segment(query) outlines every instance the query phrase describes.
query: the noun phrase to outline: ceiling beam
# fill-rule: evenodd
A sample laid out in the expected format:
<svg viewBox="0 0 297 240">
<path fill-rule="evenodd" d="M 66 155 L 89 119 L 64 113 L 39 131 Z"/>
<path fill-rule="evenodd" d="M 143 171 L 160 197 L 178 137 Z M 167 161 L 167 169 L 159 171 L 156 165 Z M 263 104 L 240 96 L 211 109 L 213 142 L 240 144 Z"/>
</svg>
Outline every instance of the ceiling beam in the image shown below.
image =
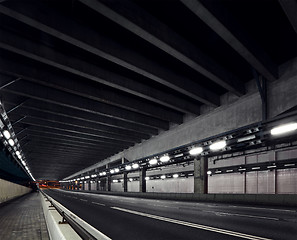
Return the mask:
<svg viewBox="0 0 297 240">
<path fill-rule="evenodd" d="M 0 5 L 0 13 L 15 19 L 34 28 L 39 30 L 93 54 L 133 71 L 150 79 L 196 100 L 202 103 L 217 107 L 220 103 L 219 96 L 201 86 L 197 83 L 191 80 L 177 74 L 169 69 L 162 67 L 157 63 L 142 56 L 136 52 L 134 52 L 125 47 L 102 35 L 98 31 L 94 31 L 86 26 L 84 26 L 77 22 L 73 25 L 73 20 L 61 15 L 57 12 L 55 12 L 55 21 L 48 22 L 48 14 L 51 14 L 51 10 L 43 8 L 42 12 L 38 11 L 32 13 L 32 6 L 26 3 L 14 6 L 14 10 Z M 36 9 L 38 2 L 34 6 Z M 40 8 L 45 7 L 39 5 Z"/>
<path fill-rule="evenodd" d="M 81 2 L 97 12 L 118 24 L 122 27 L 137 35 L 146 41 L 162 50 L 173 57 L 177 59 L 191 68 L 227 90 L 239 96 L 243 95 L 245 93 L 244 84 L 239 84 L 242 82 L 238 78 L 218 64 L 210 57 L 205 54 L 195 46 L 176 33 L 164 24 L 147 12 L 131 2 L 122 0 L 116 1 L 102 0 L 98 1 L 88 0 L 79 0 Z"/>
<path fill-rule="evenodd" d="M 54 129 L 63 130 L 70 133 L 75 133 L 80 134 L 86 136 L 94 137 L 98 139 L 107 140 L 107 142 L 114 140 L 124 142 L 130 143 L 134 143 L 136 141 L 140 141 L 140 139 L 136 140 L 137 139 L 131 139 L 128 137 L 121 136 L 112 134 L 113 133 L 108 133 L 100 132 L 96 130 L 92 130 L 78 126 L 73 126 L 66 123 L 68 122 L 62 123 L 64 122 L 59 122 L 49 121 L 46 119 L 40 119 L 32 118 L 27 116 L 22 118 L 17 121 L 11 121 L 13 125 L 21 122 L 26 124 L 30 126 L 38 126 L 50 128 Z"/>
<path fill-rule="evenodd" d="M 125 134 L 130 134 L 136 136 L 154 135 L 158 135 L 158 130 L 155 128 L 134 123 L 123 121 L 118 119 L 110 118 L 105 116 L 97 115 L 93 113 L 85 112 L 80 110 L 72 109 L 67 107 L 31 99 L 27 101 L 18 109 L 15 112 L 20 114 L 26 111 L 42 113 L 50 114 L 74 119 L 90 123 L 96 124 L 110 132 L 114 132 L 114 131 Z M 6 105 L 10 105 L 15 106 L 15 102 L 19 102 L 20 97 L 14 94 L 6 93 L 2 91 L 2 99 Z"/>
<path fill-rule="evenodd" d="M 132 135 L 131 136 L 127 130 L 126 134 L 123 133 L 119 133 L 115 131 L 114 132 L 110 131 L 110 132 L 104 129 L 100 128 L 100 125 L 93 124 L 88 122 L 81 121 L 57 115 L 47 114 L 48 113 L 43 114 L 41 111 L 41 114 L 29 114 L 33 112 L 27 111 L 21 111 L 24 109 L 22 109 L 21 108 L 19 112 L 15 112 L 9 115 L 12 116 L 23 116 L 37 121 L 39 120 L 43 121 L 44 120 L 55 123 L 60 124 L 65 124 L 72 127 L 78 128 L 85 129 L 89 131 L 99 132 L 101 136 L 106 136 L 110 138 L 121 139 L 130 140 L 134 142 L 140 141 L 142 139 L 141 136 L 136 137 L 136 136 Z M 147 137 L 143 139 L 147 139 L 150 137 L 147 135 L 143 135 Z M 25 119 L 21 118 L 20 117 L 19 122 L 20 122 Z M 17 122 L 13 121 L 12 123 L 14 126 Z"/>
<path fill-rule="evenodd" d="M 40 85 L 34 84 L 30 82 L 21 80 L 14 84 L 2 90 L 4 92 L 8 92 L 16 94 L 22 96 L 34 99 L 67 107 L 79 110 L 109 117 L 135 123 L 141 124 L 145 126 L 150 126 L 162 129 L 169 130 L 169 123 L 165 121 L 126 110 L 122 109 L 92 100 L 88 99 L 58 90 L 50 88 Z M 0 69 L 2 69 L 2 62 L 0 57 Z"/>
<path fill-rule="evenodd" d="M 36 65 L 29 65 L 23 60 L 17 61 L 16 57 L 11 61 L 2 59 L 2 69 L 6 69 L 6 71 L 12 71 L 13 68 L 14 73 L 23 78 L 40 84 L 97 101 L 140 113 L 176 123 L 182 123 L 182 114 L 170 109 L 145 101 L 138 100 L 138 98 L 131 98 L 128 94 L 124 95 L 119 91 L 115 91 L 101 85 L 95 84 L 93 78 L 97 78 L 98 74 L 101 70 L 94 65 L 75 58 L 61 53 L 40 44 L 39 45 L 29 40 L 0 29 L 0 48 L 5 49 L 9 51 L 20 55 L 49 65 L 82 77 L 90 79 L 91 81 L 84 80 L 66 76 L 66 74 L 55 74 L 45 68 L 45 66 L 36 68 Z"/>
<path fill-rule="evenodd" d="M 235 35 L 235 31 L 232 32 L 229 28 L 214 15 L 212 14 L 210 10 L 206 7 L 198 0 L 180 0 L 183 4 L 217 34 L 227 43 L 239 54 L 254 68 L 263 76 L 270 81 L 275 81 L 278 77 L 278 68 L 264 52 L 252 45 L 251 38 L 244 37 L 250 40 L 247 41 L 240 37 Z M 243 28 L 239 28 L 235 30 L 243 35 Z M 236 21 L 231 22 L 235 25 Z M 206 3 L 208 1 L 203 1 Z"/>
<path fill-rule="evenodd" d="M 295 0 L 279 0 L 279 2 L 284 11 L 292 26 L 295 31 L 296 35 L 297 33 L 297 1 Z"/>
</svg>

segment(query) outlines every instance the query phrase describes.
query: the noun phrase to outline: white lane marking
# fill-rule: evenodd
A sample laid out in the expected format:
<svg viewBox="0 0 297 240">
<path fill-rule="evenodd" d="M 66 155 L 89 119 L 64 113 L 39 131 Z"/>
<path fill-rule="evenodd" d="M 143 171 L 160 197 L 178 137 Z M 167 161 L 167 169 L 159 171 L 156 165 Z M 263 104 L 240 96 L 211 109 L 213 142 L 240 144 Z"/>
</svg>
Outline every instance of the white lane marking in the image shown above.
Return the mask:
<svg viewBox="0 0 297 240">
<path fill-rule="evenodd" d="M 106 205 L 101 203 L 95 202 L 91 202 L 94 204 L 102 206 L 106 206 Z"/>
<path fill-rule="evenodd" d="M 280 209 L 267 208 L 255 207 L 247 207 L 243 206 L 229 205 L 229 207 L 240 208 L 252 209 L 263 210 L 279 211 L 289 212 L 293 212 L 296 213 L 297 211 L 297 210 Z"/>
<path fill-rule="evenodd" d="M 179 220 L 159 216 L 140 212 L 134 211 L 132 210 L 115 207 L 110 207 L 113 209 L 133 214 L 146 217 L 163 221 L 177 224 L 181 225 L 195 228 L 223 234 L 228 235 L 234 236 L 246 239 L 255 240 L 270 240 L 272 239 L 260 237 L 246 234 L 233 231 L 207 226 Z"/>
<path fill-rule="evenodd" d="M 87 201 L 89 200 L 83 199 L 79 199 L 82 201 Z"/>
<path fill-rule="evenodd" d="M 201 210 L 204 212 L 213 213 L 217 215 L 234 216 L 245 217 L 252 218 L 265 219 L 270 220 L 279 221 L 279 218 L 266 217 L 262 216 L 252 215 L 239 214 L 231 213 L 223 212 L 211 211 Z"/>
<path fill-rule="evenodd" d="M 177 209 L 180 207 L 176 207 L 164 205 L 152 204 L 147 204 L 150 206 L 158 207 L 171 208 Z"/>
<path fill-rule="evenodd" d="M 73 197 L 71 198 L 77 199 L 77 197 Z"/>
</svg>

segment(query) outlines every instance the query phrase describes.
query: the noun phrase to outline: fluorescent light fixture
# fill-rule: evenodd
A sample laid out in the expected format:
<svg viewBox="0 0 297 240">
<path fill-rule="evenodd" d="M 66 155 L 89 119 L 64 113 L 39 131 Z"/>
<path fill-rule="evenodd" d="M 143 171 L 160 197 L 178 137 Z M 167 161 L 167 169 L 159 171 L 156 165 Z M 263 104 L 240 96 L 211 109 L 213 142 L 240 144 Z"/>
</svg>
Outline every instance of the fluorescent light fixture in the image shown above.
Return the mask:
<svg viewBox="0 0 297 240">
<path fill-rule="evenodd" d="M 221 140 L 223 141 L 219 141 L 214 143 L 210 145 L 210 149 L 213 151 L 219 150 L 224 148 L 225 146 L 226 148 L 226 144 L 227 145 L 225 140 Z"/>
<path fill-rule="evenodd" d="M 253 167 L 252 170 L 256 170 L 260 169 L 260 167 Z"/>
<path fill-rule="evenodd" d="M 98 174 L 94 174 L 90 176 L 93 178 L 98 176 L 96 175 Z"/>
<path fill-rule="evenodd" d="M 8 142 L 10 146 L 14 146 L 15 144 L 14 140 L 13 139 L 9 139 Z"/>
<path fill-rule="evenodd" d="M 162 162 L 168 162 L 170 159 L 171 158 L 167 155 L 163 156 L 160 158 L 161 163 Z"/>
<path fill-rule="evenodd" d="M 286 167 L 295 166 L 295 164 L 285 164 L 284 166 Z"/>
<path fill-rule="evenodd" d="M 120 182 L 124 182 L 124 179 L 120 179 Z"/>
<path fill-rule="evenodd" d="M 3 133 L 3 134 L 6 139 L 10 139 L 11 135 L 9 131 L 8 130 L 4 130 Z"/>
<path fill-rule="evenodd" d="M 226 170 L 227 173 L 232 172 L 234 171 L 231 169 L 230 170 Z"/>
<path fill-rule="evenodd" d="M 150 177 L 145 177 L 146 182 L 147 181 L 150 180 Z"/>
<path fill-rule="evenodd" d="M 113 180 L 114 183 L 118 183 L 118 180 Z"/>
<path fill-rule="evenodd" d="M 242 168 L 238 169 L 238 171 L 245 171 L 247 169 L 245 168 Z"/>
<path fill-rule="evenodd" d="M 207 171 L 207 175 L 211 175 L 213 173 L 210 171 L 211 170 Z"/>
<path fill-rule="evenodd" d="M 119 168 L 114 169 L 115 172 L 118 173 L 119 172 Z"/>
<path fill-rule="evenodd" d="M 173 174 L 173 178 L 178 178 L 180 176 L 177 174 Z"/>
<path fill-rule="evenodd" d="M 15 152 L 18 157 L 20 154 L 20 153 L 21 152 L 17 151 Z"/>
<path fill-rule="evenodd" d="M 203 152 L 203 148 L 201 147 L 198 147 L 194 148 L 189 151 L 190 155 L 197 155 Z"/>
<path fill-rule="evenodd" d="M 135 169 L 139 168 L 139 164 L 135 163 L 132 165 L 133 170 L 134 169 Z"/>
<path fill-rule="evenodd" d="M 127 170 L 131 170 L 132 167 L 129 165 L 128 165 L 124 168 Z"/>
<path fill-rule="evenodd" d="M 277 127 L 276 127 L 271 130 L 271 135 L 279 135 L 283 134 L 297 130 L 297 123 L 291 123 L 287 124 L 281 125 Z"/>
<path fill-rule="evenodd" d="M 270 166 L 267 166 L 268 169 L 272 168 L 276 168 L 276 166 L 274 165 Z"/>
<path fill-rule="evenodd" d="M 133 179 L 134 178 L 129 178 L 129 182 L 130 180 L 132 183 Z"/>
<path fill-rule="evenodd" d="M 181 154 L 178 154 L 174 156 L 176 158 L 184 156 L 183 155 L 183 153 L 179 153 Z"/>
<path fill-rule="evenodd" d="M 250 136 L 246 136 L 238 139 L 237 141 L 238 143 L 246 141 L 251 140 L 256 138 L 256 135 L 248 135 Z"/>
<path fill-rule="evenodd" d="M 112 174 L 116 171 L 113 169 L 109 171 L 111 172 L 110 173 Z"/>
<path fill-rule="evenodd" d="M 165 179 L 166 177 L 167 176 L 163 175 L 162 174 L 161 179 Z"/>
<path fill-rule="evenodd" d="M 84 180 L 86 178 L 82 177 L 81 176 L 81 180 Z"/>
<path fill-rule="evenodd" d="M 216 174 L 223 172 L 221 171 L 215 171 Z"/>
<path fill-rule="evenodd" d="M 89 179 L 91 177 L 89 176 L 85 176 L 85 179 Z"/>
<path fill-rule="evenodd" d="M 154 165 L 158 163 L 158 160 L 154 158 L 155 159 L 151 159 L 149 162 L 150 165 Z"/>
<path fill-rule="evenodd" d="M 103 173 L 102 171 L 102 175 L 106 175 L 106 174 L 105 170 Z"/>
</svg>

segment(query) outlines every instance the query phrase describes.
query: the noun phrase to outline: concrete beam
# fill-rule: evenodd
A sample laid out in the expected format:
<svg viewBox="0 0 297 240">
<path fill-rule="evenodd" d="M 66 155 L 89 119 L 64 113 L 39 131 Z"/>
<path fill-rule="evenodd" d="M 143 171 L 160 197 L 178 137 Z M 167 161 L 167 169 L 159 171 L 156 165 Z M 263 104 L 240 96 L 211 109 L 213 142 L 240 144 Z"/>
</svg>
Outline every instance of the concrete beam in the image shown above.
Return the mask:
<svg viewBox="0 0 297 240">
<path fill-rule="evenodd" d="M 279 2 L 284 11 L 292 26 L 296 33 L 297 35 L 297 4 L 296 0 L 279 0 Z"/>
<path fill-rule="evenodd" d="M 34 99 L 45 102 L 51 103 L 62 106 L 87 112 L 94 113 L 98 115 L 109 116 L 107 117 L 118 119 L 129 122 L 137 123 L 145 126 L 149 126 L 162 129 L 169 129 L 169 125 L 168 122 L 155 118 L 147 116 L 115 107 L 111 106 L 78 96 L 58 90 L 49 88 L 26 81 L 20 81 L 15 84 L 4 89 L 3 91 Z"/>
<path fill-rule="evenodd" d="M 211 12 L 208 8 L 198 0 L 180 0 L 184 5 L 198 17 L 217 34 L 235 50 L 239 54 L 253 67 L 267 79 L 274 82 L 278 77 L 277 67 L 266 54 L 259 49 L 252 45 L 250 38 L 246 37 L 249 41 L 248 42 L 242 38 L 240 38 L 233 32 L 222 22 L 214 15 Z M 236 32 L 243 34 L 242 28 L 237 27 Z M 231 21 L 235 25 L 236 21 Z"/>
<path fill-rule="evenodd" d="M 73 25 L 73 20 L 61 15 L 57 12 L 55 12 L 55 21 L 48 22 L 50 11 L 43 6 L 34 4 L 34 7 L 43 8 L 42 13 L 38 11 L 32 12 L 33 5 L 27 4 L 20 4 L 14 6 L 14 10 L 0 5 L 0 13 L 13 18 L 21 22 L 66 42 L 121 66 L 137 73 L 166 86 L 176 91 L 186 95 L 202 103 L 213 106 L 219 106 L 219 97 L 198 84 L 190 80 L 178 75 L 170 70 L 160 66 L 155 62 L 143 57 L 139 54 L 126 48 L 110 39 L 106 38 L 106 36 L 100 35 L 99 32 L 93 31 L 77 22 Z"/>
<path fill-rule="evenodd" d="M 85 0 L 79 0 L 84 4 L 133 33 L 177 59 L 196 71 L 222 87 L 240 96 L 244 94 L 244 88 L 243 84 L 239 84 L 240 80 L 221 66 L 216 63 L 215 61 L 205 54 L 192 44 L 173 31 L 157 19 L 141 8 L 129 1 L 107 1 L 103 0 L 99 1 Z"/>
<path fill-rule="evenodd" d="M 60 69 L 64 71 L 83 78 L 86 78 L 92 81 L 84 81 L 65 75 L 53 73 L 42 67 L 36 68 L 25 63 L 25 61 L 17 61 L 15 58 L 12 62 L 7 59 L 1 59 L 1 70 L 8 72 L 13 72 L 22 78 L 46 86 L 91 99 L 129 110 L 177 123 L 182 123 L 182 114 L 167 108 L 133 98 L 128 95 L 124 95 L 119 91 L 114 91 L 109 88 L 103 87 L 93 82 L 101 83 L 100 72 L 104 71 L 95 65 L 81 60 L 74 57 L 69 58 L 69 56 L 56 51 L 51 48 L 38 44 L 14 34 L 0 30 L 0 47 L 7 50 Z M 121 79 L 121 77 L 110 72 L 105 74 L 111 78 Z M 129 84 L 129 79 L 124 79 Z"/>
<path fill-rule="evenodd" d="M 138 124 L 136 123 L 132 123 L 120 120 L 98 115 L 93 113 L 85 112 L 76 109 L 72 109 L 67 107 L 40 101 L 30 99 L 22 104 L 20 108 L 14 112 L 19 113 L 26 112 L 26 114 L 31 116 L 32 111 L 45 114 L 49 114 L 61 116 L 82 121 L 89 123 L 98 124 L 105 129 L 111 132 L 115 131 L 121 133 L 121 132 L 128 135 L 137 136 L 157 135 L 159 131 L 155 128 Z M 19 96 L 12 94 L 2 92 L 2 96 L 4 101 L 6 105 L 10 105 L 14 106 L 15 102 L 19 102 Z M 29 110 L 30 114 L 27 114 Z M 144 136 L 140 138 L 145 138 Z"/>
</svg>

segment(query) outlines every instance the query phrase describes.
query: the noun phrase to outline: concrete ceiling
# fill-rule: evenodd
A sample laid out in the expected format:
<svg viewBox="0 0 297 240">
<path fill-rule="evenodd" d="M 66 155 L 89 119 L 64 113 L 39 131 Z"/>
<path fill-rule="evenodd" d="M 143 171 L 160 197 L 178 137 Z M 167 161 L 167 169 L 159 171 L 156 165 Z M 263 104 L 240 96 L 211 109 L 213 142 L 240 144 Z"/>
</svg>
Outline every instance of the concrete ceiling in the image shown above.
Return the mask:
<svg viewBox="0 0 297 240">
<path fill-rule="evenodd" d="M 292 13 L 294 6 L 290 1 L 262 0 L 211 0 L 138 0 L 132 1 L 120 0 L 116 1 L 104 0 L 7 0 L 0 3 L 0 90 L 1 97 L 31 171 L 36 179 L 61 179 L 134 145 L 184 121 L 186 115 L 199 115 L 201 107 L 214 109 L 220 105 L 220 95 L 229 92 L 242 97 L 245 93 L 245 83 L 252 79 L 252 68 L 269 81 L 275 81 L 278 77 L 278 66 L 296 56 L 296 22 Z"/>
</svg>

